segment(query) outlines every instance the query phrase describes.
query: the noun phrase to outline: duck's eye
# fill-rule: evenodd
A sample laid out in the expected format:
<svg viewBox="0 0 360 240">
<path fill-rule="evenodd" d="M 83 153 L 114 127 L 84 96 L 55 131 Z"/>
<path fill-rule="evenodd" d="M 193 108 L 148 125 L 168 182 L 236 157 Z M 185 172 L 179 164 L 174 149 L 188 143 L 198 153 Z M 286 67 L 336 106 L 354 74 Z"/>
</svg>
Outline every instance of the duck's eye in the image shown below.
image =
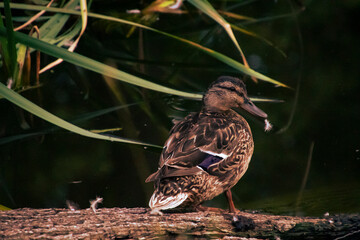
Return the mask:
<svg viewBox="0 0 360 240">
<path fill-rule="evenodd" d="M 230 87 L 231 92 L 232 91 L 236 91 L 235 87 Z"/>
</svg>

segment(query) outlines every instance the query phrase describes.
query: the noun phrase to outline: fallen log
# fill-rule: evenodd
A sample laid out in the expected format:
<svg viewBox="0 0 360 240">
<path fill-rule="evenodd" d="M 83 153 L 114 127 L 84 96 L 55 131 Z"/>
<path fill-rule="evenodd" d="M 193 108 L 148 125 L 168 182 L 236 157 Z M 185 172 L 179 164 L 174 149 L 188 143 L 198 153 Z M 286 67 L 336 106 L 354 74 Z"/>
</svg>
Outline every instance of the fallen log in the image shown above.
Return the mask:
<svg viewBox="0 0 360 240">
<path fill-rule="evenodd" d="M 131 239 L 186 238 L 249 239 L 360 239 L 360 214 L 326 216 L 324 218 L 302 217 L 269 215 L 261 213 L 245 212 L 241 211 L 236 214 L 208 212 L 187 212 L 183 213 L 175 212 L 158 215 L 151 215 L 149 209 L 143 208 L 101 208 L 94 211 L 90 209 L 79 210 L 59 209 L 35 209 L 24 208 L 7 211 L 0 211 L 0 239 Z"/>
</svg>

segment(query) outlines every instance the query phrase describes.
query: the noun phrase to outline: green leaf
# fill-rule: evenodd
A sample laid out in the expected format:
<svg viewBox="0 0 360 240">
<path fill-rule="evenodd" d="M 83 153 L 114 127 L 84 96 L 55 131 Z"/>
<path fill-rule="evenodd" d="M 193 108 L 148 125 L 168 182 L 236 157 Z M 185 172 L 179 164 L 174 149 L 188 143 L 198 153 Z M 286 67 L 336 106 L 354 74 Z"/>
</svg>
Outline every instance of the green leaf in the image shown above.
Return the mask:
<svg viewBox="0 0 360 240">
<path fill-rule="evenodd" d="M 4 4 L 5 15 L 6 25 L 7 37 L 6 46 L 6 50 L 9 57 L 9 62 L 7 62 L 7 66 L 8 66 L 10 72 L 10 76 L 13 78 L 16 64 L 17 53 L 16 50 L 16 44 L 14 38 L 13 24 L 12 21 L 10 5 L 9 0 L 5 0 L 3 4 Z M 3 25 L 3 23 L 1 20 L 1 25 Z M 1 15 L 0 13 L 0 17 L 2 17 Z"/>
<path fill-rule="evenodd" d="M 267 98 L 261 97 L 250 97 L 251 101 L 256 102 L 269 102 L 276 103 L 280 103 L 284 102 L 284 100 L 276 99 Z"/>
<path fill-rule="evenodd" d="M 80 0 L 81 17 L 81 21 L 80 21 L 72 27 L 72 30 L 67 32 L 66 34 L 63 34 L 63 38 L 60 43 L 56 45 L 61 46 L 66 43 L 72 39 L 78 34 L 80 34 L 78 36 L 73 42 L 68 49 L 68 51 L 73 52 L 74 50 L 77 46 L 80 39 L 85 31 L 87 24 L 87 9 L 86 0 Z M 40 70 L 39 72 L 40 74 L 54 67 L 59 64 L 64 60 L 62 59 L 57 59 L 57 60 L 49 64 L 45 67 Z"/>
<path fill-rule="evenodd" d="M 68 14 L 58 13 L 54 15 L 46 22 L 39 28 L 40 34 L 40 39 L 44 41 L 52 44 L 60 42 L 67 34 L 67 33 L 63 34 L 60 36 L 58 36 L 59 33 L 63 28 L 70 16 Z M 66 5 L 65 5 L 64 9 L 73 9 L 78 5 L 79 1 L 75 1 L 71 1 Z M 36 34 L 36 33 L 32 34 L 35 38 Z"/>
<path fill-rule="evenodd" d="M 5 206 L 0 204 L 0 211 L 6 211 L 11 210 L 11 209 Z"/>
<path fill-rule="evenodd" d="M 126 108 L 134 105 L 137 103 L 133 103 L 131 104 L 127 104 L 119 106 L 110 107 L 110 108 L 100 110 L 88 113 L 85 113 L 78 116 L 74 119 L 70 121 L 73 124 L 83 122 L 87 120 L 95 118 L 123 108 Z M 9 143 L 14 141 L 21 140 L 25 139 L 25 138 L 48 134 L 60 128 L 57 126 L 51 126 L 36 132 L 21 134 L 5 137 L 0 138 L 0 145 Z"/>
<path fill-rule="evenodd" d="M 243 59 L 245 67 L 249 69 L 246 59 L 242 50 L 233 32 L 230 24 L 217 12 L 207 0 L 188 0 L 188 1 L 211 18 L 220 24 L 224 29 L 227 33 L 230 38 L 231 39 L 238 50 Z"/>
<path fill-rule="evenodd" d="M 4 84 L 0 83 L 0 94 L 5 98 L 14 104 L 31 113 L 51 123 L 69 131 L 76 133 L 80 135 L 92 138 L 111 141 L 140 145 L 151 147 L 160 148 L 159 146 L 125 138 L 115 137 L 108 136 L 91 132 L 68 122 L 48 112 L 20 95 L 12 90 L 7 88 Z"/>
<path fill-rule="evenodd" d="M 242 51 L 231 28 L 231 25 L 217 12 L 207 0 L 187 0 L 201 11 L 208 15 L 211 18 L 217 22 L 222 26 L 229 36 L 238 50 L 242 55 Z"/>
<path fill-rule="evenodd" d="M 276 85 L 289 88 L 290 87 L 280 82 L 268 77 L 249 68 L 245 66 L 239 62 L 220 53 L 213 50 L 205 47 L 199 44 L 183 38 L 161 31 L 138 23 L 116 18 L 94 13 L 89 12 L 87 17 L 92 17 L 121 23 L 141 28 L 158 33 L 185 43 L 192 47 L 196 48 L 232 67 L 246 74 L 264 81 L 269 82 Z M 46 10 L 50 12 L 58 12 L 71 14 L 78 15 L 82 14 L 78 11 L 70 10 L 61 8 L 57 8 L 37 6 L 22 4 L 11 4 L 11 8 L 15 8 L 29 10 Z M 190 98 L 201 98 L 200 94 Z M 0 7 L 4 6 L 0 2 Z"/>
<path fill-rule="evenodd" d="M 84 68 L 113 78 L 119 80 L 135 85 L 156 91 L 180 96 L 190 98 L 200 99 L 203 96 L 199 94 L 190 93 L 177 90 L 160 85 L 143 79 L 119 70 L 117 69 L 99 62 L 76 53 L 70 52 L 66 50 L 56 46 L 47 43 L 37 39 L 33 38 L 21 33 L 15 32 L 14 35 L 16 41 L 32 48 L 37 49 L 47 54 L 64 60 L 73 64 Z M 5 29 L 0 27 L 0 35 L 5 36 L 6 34 Z"/>
<path fill-rule="evenodd" d="M 11 73 L 11 66 L 10 68 L 9 63 L 11 63 L 9 50 L 8 49 L 8 41 L 6 37 L 0 37 L 0 42 L 2 49 L 1 53 L 2 53 L 3 62 L 7 63 L 5 64 L 7 71 L 7 72 Z M 0 12 L 0 27 L 4 27 L 3 18 L 2 20 L 1 10 Z"/>
<path fill-rule="evenodd" d="M 17 64 L 14 70 L 13 79 L 15 83 L 15 86 L 12 88 L 19 89 L 23 86 L 22 79 L 23 68 L 25 63 L 25 60 L 27 48 L 26 46 L 22 44 L 18 44 L 17 57 Z"/>
</svg>

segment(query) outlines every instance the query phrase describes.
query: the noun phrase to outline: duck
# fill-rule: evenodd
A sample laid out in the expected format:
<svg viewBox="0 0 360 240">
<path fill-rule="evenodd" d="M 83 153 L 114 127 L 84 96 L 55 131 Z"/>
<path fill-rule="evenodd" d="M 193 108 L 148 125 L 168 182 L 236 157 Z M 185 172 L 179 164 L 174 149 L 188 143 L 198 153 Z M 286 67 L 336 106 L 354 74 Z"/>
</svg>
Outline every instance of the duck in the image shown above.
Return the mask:
<svg viewBox="0 0 360 240">
<path fill-rule="evenodd" d="M 173 126 L 165 143 L 159 161 L 158 170 L 149 176 L 145 182 L 154 182 L 154 191 L 149 202 L 149 206 L 154 214 L 162 211 L 177 208 L 192 208 L 198 210 L 204 210 L 202 203 L 224 193 L 228 201 L 230 214 L 237 212 L 232 197 L 231 190 L 247 171 L 254 149 L 254 143 L 252 133 L 248 122 L 235 109 L 242 109 L 258 119 L 263 119 L 268 126 L 267 114 L 255 105 L 248 96 L 245 84 L 241 79 L 230 76 L 221 76 L 211 84 L 203 96 L 201 110 L 196 113 L 191 113 Z"/>
</svg>

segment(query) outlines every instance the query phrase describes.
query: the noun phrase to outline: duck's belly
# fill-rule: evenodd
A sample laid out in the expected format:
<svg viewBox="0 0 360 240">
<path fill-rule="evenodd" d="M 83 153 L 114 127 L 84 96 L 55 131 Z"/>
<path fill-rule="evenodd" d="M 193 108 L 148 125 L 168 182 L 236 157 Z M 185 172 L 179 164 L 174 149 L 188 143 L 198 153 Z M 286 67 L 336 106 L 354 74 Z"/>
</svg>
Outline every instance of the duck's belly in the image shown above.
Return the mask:
<svg viewBox="0 0 360 240">
<path fill-rule="evenodd" d="M 196 175 L 188 176 L 177 177 L 171 180 L 173 181 L 167 183 L 175 187 L 174 184 L 175 184 L 178 191 L 175 192 L 183 192 L 188 194 L 188 199 L 180 206 L 184 207 L 191 206 L 196 206 L 200 204 L 205 201 L 210 200 L 231 188 L 236 184 L 243 175 L 247 169 L 247 165 L 246 168 L 236 169 L 227 173 L 225 178 L 225 176 L 219 177 L 210 175 L 206 173 L 201 173 Z"/>
<path fill-rule="evenodd" d="M 190 180 L 198 183 L 194 186 L 191 186 L 188 190 L 189 196 L 188 194 L 188 198 L 184 204 L 182 205 L 197 205 L 205 201 L 210 200 L 217 196 L 225 191 L 230 188 L 230 184 L 226 182 L 222 181 L 220 181 L 218 177 L 209 175 L 205 173 L 202 173 L 202 174 L 191 176 L 194 179 Z"/>
<path fill-rule="evenodd" d="M 243 171 L 239 169 L 234 170 L 230 172 L 227 175 L 227 177 L 220 178 L 216 176 L 207 175 L 198 191 L 199 193 L 195 191 L 190 191 L 189 202 L 190 203 L 191 202 L 195 205 L 199 204 L 204 201 L 210 200 L 226 191 L 227 190 L 232 188 L 238 182 L 245 172 L 247 168 L 246 169 L 242 169 Z"/>
</svg>

